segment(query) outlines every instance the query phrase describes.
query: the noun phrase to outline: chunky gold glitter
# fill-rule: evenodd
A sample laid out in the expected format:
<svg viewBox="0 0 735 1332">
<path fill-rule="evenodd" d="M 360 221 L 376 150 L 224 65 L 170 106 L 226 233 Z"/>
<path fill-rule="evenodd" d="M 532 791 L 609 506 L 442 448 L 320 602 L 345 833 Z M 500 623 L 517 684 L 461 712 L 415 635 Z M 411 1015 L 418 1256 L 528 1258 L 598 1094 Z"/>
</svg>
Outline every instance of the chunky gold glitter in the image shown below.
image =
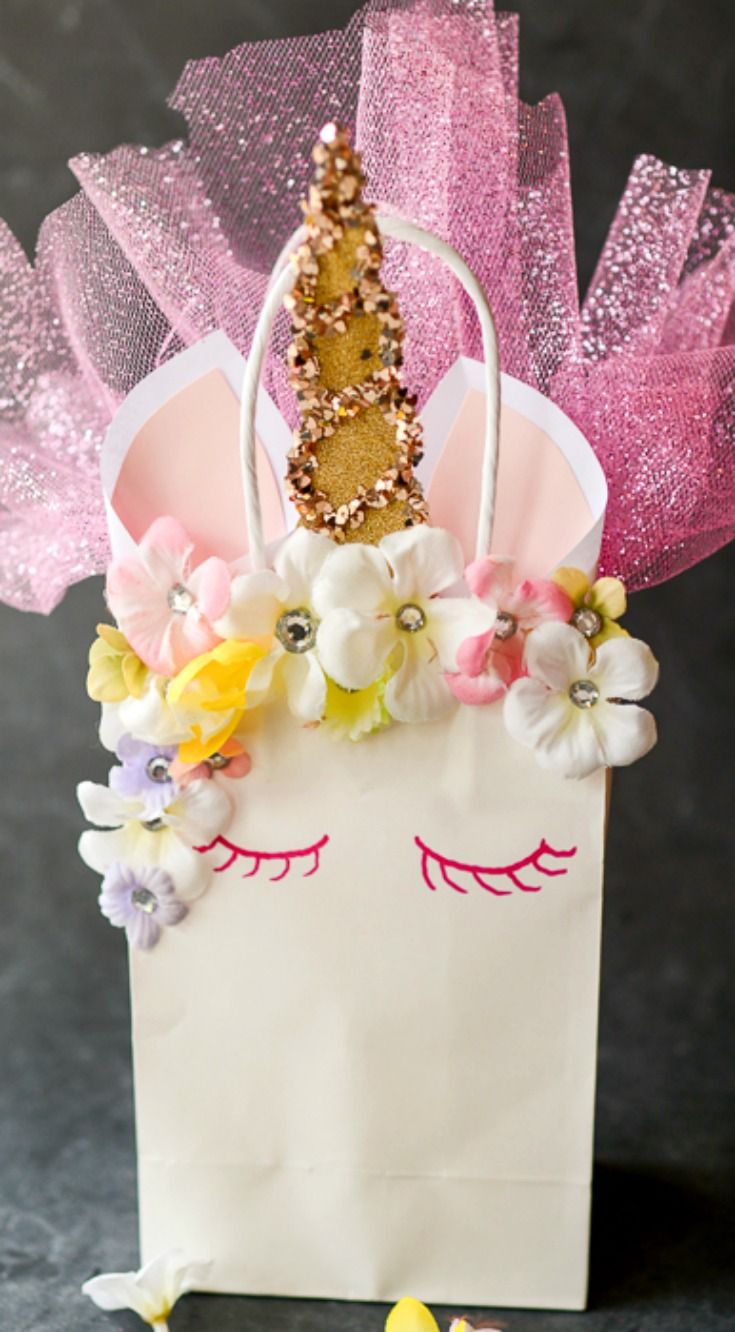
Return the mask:
<svg viewBox="0 0 735 1332">
<path fill-rule="evenodd" d="M 315 175 L 304 204 L 306 239 L 292 257 L 297 280 L 285 303 L 291 317 L 292 339 L 288 354 L 290 380 L 299 401 L 301 421 L 289 459 L 287 479 L 291 495 L 304 525 L 342 541 L 358 540 L 376 543 L 386 534 L 427 520 L 426 502 L 412 468 L 421 458 L 421 429 L 414 402 L 400 382 L 403 328 L 394 295 L 381 285 L 382 248 L 373 206 L 361 199 L 364 182 L 359 155 L 352 149 L 346 129 L 331 124 L 314 149 Z"/>
</svg>

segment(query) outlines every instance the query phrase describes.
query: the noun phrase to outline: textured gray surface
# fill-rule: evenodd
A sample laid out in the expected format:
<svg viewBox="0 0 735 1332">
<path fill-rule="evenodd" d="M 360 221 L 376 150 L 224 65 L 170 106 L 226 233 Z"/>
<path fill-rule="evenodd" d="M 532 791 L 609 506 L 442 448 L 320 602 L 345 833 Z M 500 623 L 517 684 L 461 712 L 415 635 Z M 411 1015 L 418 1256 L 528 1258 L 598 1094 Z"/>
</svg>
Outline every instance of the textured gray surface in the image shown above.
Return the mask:
<svg viewBox="0 0 735 1332">
<path fill-rule="evenodd" d="M 636 598 L 629 625 L 650 642 L 665 666 L 655 705 L 661 732 L 660 746 L 646 762 L 616 777 L 608 861 L 590 1314 L 503 1313 L 496 1320 L 512 1332 L 715 1332 L 735 1328 L 735 1127 L 732 773 L 733 553 L 730 549 L 672 584 Z M 97 880 L 75 857 L 80 820 L 73 793 L 78 779 L 103 777 L 106 765 L 95 738 L 96 710 L 83 693 L 86 648 L 103 605 L 97 582 L 74 589 L 49 621 L 0 608 L 0 713 L 3 765 L 0 841 L 3 910 L 0 919 L 0 1329 L 4 1332 L 82 1332 L 140 1327 L 132 1315 L 104 1316 L 77 1294 L 90 1272 L 132 1264 L 135 1258 L 135 1197 L 125 960 L 120 938 L 96 913 Z M 224 50 L 239 39 L 318 27 L 350 14 L 352 3 L 322 5 L 182 0 L 0 0 L 0 209 L 30 247 L 41 215 L 68 195 L 73 185 L 62 161 L 78 148 L 106 148 L 123 139 L 159 142 L 179 129 L 161 101 L 186 57 Z M 731 3 L 621 3 L 611 6 L 529 0 L 522 4 L 526 95 L 535 97 L 555 86 L 563 91 L 571 124 L 582 270 L 587 274 L 635 151 L 648 149 L 688 165 L 715 164 L 720 183 L 734 187 L 732 86 Z M 189 1297 L 172 1317 L 172 1332 L 245 1329 L 380 1329 L 384 1311 L 363 1306 Z"/>
</svg>

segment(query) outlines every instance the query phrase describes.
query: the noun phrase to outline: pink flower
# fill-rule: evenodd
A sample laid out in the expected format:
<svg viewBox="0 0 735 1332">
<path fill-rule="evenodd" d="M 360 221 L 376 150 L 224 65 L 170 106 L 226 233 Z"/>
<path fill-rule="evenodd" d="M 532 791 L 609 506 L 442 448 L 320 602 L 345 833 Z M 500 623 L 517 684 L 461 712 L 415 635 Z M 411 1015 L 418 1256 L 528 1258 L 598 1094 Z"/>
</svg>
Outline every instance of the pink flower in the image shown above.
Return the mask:
<svg viewBox="0 0 735 1332">
<path fill-rule="evenodd" d="M 241 744 L 231 736 L 216 753 L 200 763 L 186 763 L 177 758 L 172 762 L 170 770 L 173 778 L 180 786 L 185 787 L 195 780 L 210 780 L 216 771 L 225 777 L 233 779 L 244 777 L 252 770 L 252 760 Z"/>
<path fill-rule="evenodd" d="M 129 643 L 149 669 L 164 676 L 173 676 L 195 657 L 213 649 L 222 640 L 211 625 L 229 608 L 231 576 L 227 564 L 214 556 L 194 566 L 192 559 L 193 543 L 182 525 L 173 517 L 162 517 L 153 523 L 141 540 L 136 554 L 113 561 L 108 571 L 106 591 L 109 605 Z"/>
<path fill-rule="evenodd" d="M 465 640 L 457 652 L 458 672 L 446 676 L 450 690 L 461 702 L 474 705 L 491 703 L 501 697 L 515 680 L 524 674 L 524 650 L 526 635 L 541 624 L 550 621 L 568 621 L 573 609 L 570 598 L 556 583 L 541 579 L 527 579 L 516 585 L 512 561 L 487 557 L 469 564 L 465 576 L 471 591 L 496 612 L 495 625 L 484 634 Z"/>
</svg>

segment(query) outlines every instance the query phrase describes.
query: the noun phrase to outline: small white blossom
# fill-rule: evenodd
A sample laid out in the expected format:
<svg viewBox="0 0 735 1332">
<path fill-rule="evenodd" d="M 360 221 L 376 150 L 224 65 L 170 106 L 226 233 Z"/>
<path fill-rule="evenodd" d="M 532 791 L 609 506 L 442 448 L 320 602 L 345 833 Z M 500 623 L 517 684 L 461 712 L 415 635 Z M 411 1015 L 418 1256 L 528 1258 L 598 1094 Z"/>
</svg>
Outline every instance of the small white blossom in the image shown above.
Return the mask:
<svg viewBox="0 0 735 1332">
<path fill-rule="evenodd" d="M 82 1287 L 82 1293 L 86 1295 L 101 1309 L 107 1311 L 132 1310 L 146 1323 L 160 1332 L 166 1332 L 170 1312 L 180 1297 L 191 1290 L 200 1289 L 206 1279 L 211 1263 L 189 1262 L 179 1250 L 172 1250 L 157 1257 L 137 1272 L 103 1274 L 89 1279 Z"/>
</svg>

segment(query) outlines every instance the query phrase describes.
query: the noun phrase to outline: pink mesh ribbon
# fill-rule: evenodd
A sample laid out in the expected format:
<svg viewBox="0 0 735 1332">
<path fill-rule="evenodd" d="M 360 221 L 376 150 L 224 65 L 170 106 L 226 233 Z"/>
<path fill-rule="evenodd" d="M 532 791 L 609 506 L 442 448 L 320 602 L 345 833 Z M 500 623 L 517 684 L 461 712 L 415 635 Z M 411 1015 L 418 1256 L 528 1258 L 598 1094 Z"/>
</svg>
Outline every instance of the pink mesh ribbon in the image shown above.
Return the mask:
<svg viewBox="0 0 735 1332">
<path fill-rule="evenodd" d="M 336 118 L 355 125 L 374 199 L 450 240 L 483 281 L 496 312 L 504 368 L 549 395 L 581 428 L 599 455 L 611 492 L 601 563 L 635 589 L 667 579 L 723 545 L 735 531 L 735 199 L 708 187 L 708 172 L 680 171 L 645 156 L 636 162 L 585 301 L 578 302 L 565 119 L 556 96 L 530 108 L 518 100 L 516 17 L 495 14 L 488 0 L 372 0 L 342 32 L 240 46 L 225 57 L 188 64 L 170 101 L 188 121 L 188 139 L 156 150 L 122 147 L 105 156 L 82 155 L 71 162 L 82 191 L 43 223 L 34 269 L 7 230 L 0 230 L 0 597 L 22 608 L 49 611 L 69 584 L 105 567 L 108 541 L 96 463 L 105 428 L 122 397 L 144 376 L 184 347 L 218 327 L 246 354 L 271 265 L 298 218 L 297 203 L 310 175 L 310 148 L 324 122 Z M 386 260 L 408 324 L 406 379 L 423 401 L 460 352 L 480 356 L 479 330 L 454 281 L 430 256 L 392 244 Z M 288 331 L 283 321 L 278 328 L 268 369 L 268 387 L 289 419 L 295 411 L 281 363 Z"/>
</svg>

